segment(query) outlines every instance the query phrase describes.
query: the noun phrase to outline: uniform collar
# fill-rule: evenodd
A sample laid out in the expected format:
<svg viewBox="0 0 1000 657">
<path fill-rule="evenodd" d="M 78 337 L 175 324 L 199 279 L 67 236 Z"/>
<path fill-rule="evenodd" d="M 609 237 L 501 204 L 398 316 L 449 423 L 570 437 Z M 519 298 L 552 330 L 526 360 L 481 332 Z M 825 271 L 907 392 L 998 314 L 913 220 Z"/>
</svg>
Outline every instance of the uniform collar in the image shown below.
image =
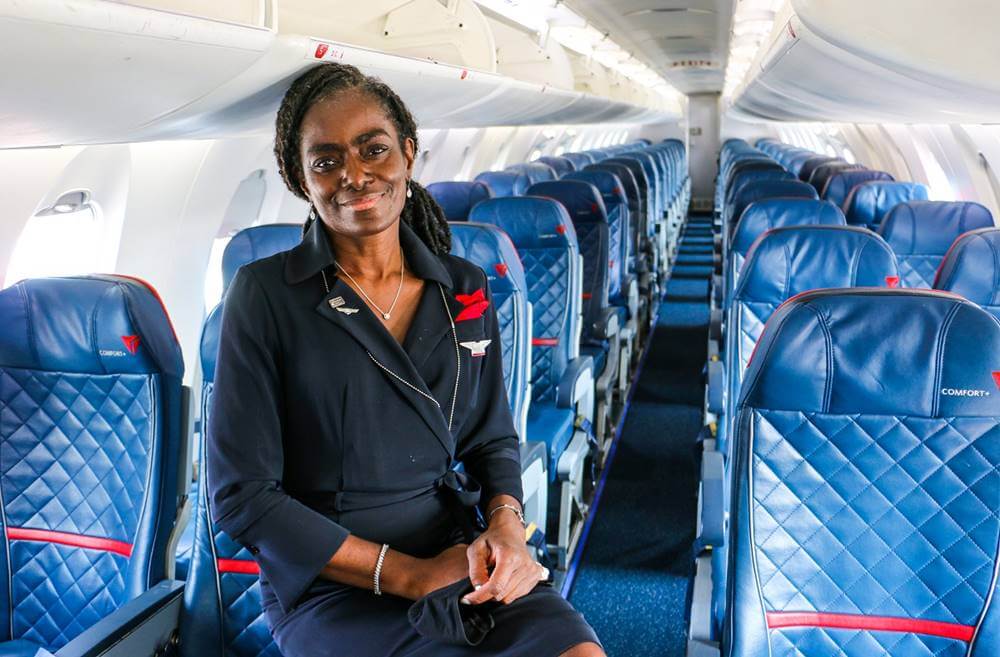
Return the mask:
<svg viewBox="0 0 1000 657">
<path fill-rule="evenodd" d="M 334 264 L 334 255 L 328 234 L 320 220 L 315 220 L 305 234 L 301 242 L 290 251 L 285 268 L 285 278 L 288 283 L 295 284 L 304 281 Z M 440 283 L 450 289 L 454 288 L 452 278 L 439 257 L 432 253 L 429 249 L 407 224 L 400 219 L 399 231 L 401 246 L 407 266 L 416 277 Z"/>
</svg>

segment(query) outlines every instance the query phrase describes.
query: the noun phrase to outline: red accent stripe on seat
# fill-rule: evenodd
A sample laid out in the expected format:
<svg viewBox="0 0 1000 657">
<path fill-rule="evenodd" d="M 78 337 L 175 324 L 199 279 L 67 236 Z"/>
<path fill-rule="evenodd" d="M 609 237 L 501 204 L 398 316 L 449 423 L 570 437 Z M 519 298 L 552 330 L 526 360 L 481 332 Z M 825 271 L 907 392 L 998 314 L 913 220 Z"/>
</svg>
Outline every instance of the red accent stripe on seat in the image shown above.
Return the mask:
<svg viewBox="0 0 1000 657">
<path fill-rule="evenodd" d="M 100 550 L 116 553 L 127 558 L 131 556 L 132 548 L 131 544 L 111 539 L 46 530 L 14 527 L 7 527 L 6 532 L 9 539 L 53 543 L 75 547 Z"/>
<path fill-rule="evenodd" d="M 936 636 L 969 642 L 972 638 L 975 630 L 974 626 L 962 625 L 956 623 L 908 618 L 813 612 L 767 612 L 767 622 L 770 629 L 794 627 L 819 627 L 854 630 L 866 630 L 913 633 Z"/>
<path fill-rule="evenodd" d="M 259 566 L 255 561 L 249 560 L 225 559 L 220 558 L 216 561 L 219 573 L 231 573 L 259 575 Z"/>
<path fill-rule="evenodd" d="M 558 338 L 532 338 L 532 346 L 548 346 L 550 347 L 558 345 Z"/>
</svg>

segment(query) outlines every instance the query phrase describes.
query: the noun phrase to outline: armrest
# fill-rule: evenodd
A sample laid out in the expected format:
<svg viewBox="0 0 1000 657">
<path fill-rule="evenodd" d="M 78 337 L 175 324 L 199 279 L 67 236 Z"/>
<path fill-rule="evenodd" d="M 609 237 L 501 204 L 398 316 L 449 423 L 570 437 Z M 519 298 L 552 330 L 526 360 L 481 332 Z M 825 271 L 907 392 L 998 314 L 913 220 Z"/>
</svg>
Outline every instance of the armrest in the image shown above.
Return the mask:
<svg viewBox="0 0 1000 657">
<path fill-rule="evenodd" d="M 620 329 L 618 313 L 615 307 L 604 308 L 599 319 L 595 321 L 593 326 L 594 336 L 603 340 L 610 339 L 617 335 Z"/>
<path fill-rule="evenodd" d="M 569 362 L 557 387 L 557 407 L 566 408 L 571 408 L 587 395 L 593 393 L 594 381 L 594 373 L 593 358 L 589 356 L 581 356 Z"/>
<path fill-rule="evenodd" d="M 718 415 L 723 412 L 725 381 L 725 373 L 722 361 L 717 356 L 708 362 L 708 411 L 716 415 Z"/>
<path fill-rule="evenodd" d="M 723 545 L 726 520 L 725 489 L 725 469 L 723 455 L 718 451 L 706 449 L 702 455 L 701 476 L 701 507 L 700 511 L 698 544 L 703 547 L 708 546 L 718 547 Z"/>
<path fill-rule="evenodd" d="M 709 338 L 717 341 L 721 343 L 723 332 L 723 312 L 718 307 L 710 310 L 709 334 Z"/>
<path fill-rule="evenodd" d="M 713 306 L 716 308 L 722 308 L 724 297 L 724 284 L 722 275 L 712 275 L 712 294 Z"/>
<path fill-rule="evenodd" d="M 76 637 L 56 653 L 57 657 L 138 657 L 156 654 L 175 639 L 183 599 L 184 583 L 176 580 L 166 580 L 157 584 L 136 598 L 129 601 Z"/>
</svg>

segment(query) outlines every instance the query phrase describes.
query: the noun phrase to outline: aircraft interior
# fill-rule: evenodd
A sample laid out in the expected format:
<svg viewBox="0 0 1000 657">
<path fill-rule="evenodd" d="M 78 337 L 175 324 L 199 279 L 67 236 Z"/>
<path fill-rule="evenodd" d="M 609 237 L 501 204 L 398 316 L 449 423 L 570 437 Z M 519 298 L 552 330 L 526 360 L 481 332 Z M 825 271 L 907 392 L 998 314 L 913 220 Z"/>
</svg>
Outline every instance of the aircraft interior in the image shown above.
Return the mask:
<svg viewBox="0 0 1000 657">
<path fill-rule="evenodd" d="M 240 270 L 300 246 L 311 205 L 288 188 L 275 158 L 275 115 L 293 80 L 319 65 L 348 64 L 385 82 L 406 103 L 420 131 L 411 172 L 448 222 L 452 254 L 481 268 L 490 295 L 459 300 L 459 309 L 495 312 L 499 340 L 461 341 L 451 322 L 459 364 L 497 348 L 519 448 L 526 546 L 560 594 L 585 617 L 609 657 L 997 657 L 1000 653 L 1000 44 L 1000 3 L 992 0 L 0 0 L 0 334 L 0 584 L 0 657 L 282 657 L 263 606 L 259 550 L 219 527 L 205 461 L 214 439 L 209 419 L 228 294 Z M 410 389 L 444 406 L 367 353 L 403 398 Z M 367 657 L 345 641 L 324 654 Z"/>
</svg>

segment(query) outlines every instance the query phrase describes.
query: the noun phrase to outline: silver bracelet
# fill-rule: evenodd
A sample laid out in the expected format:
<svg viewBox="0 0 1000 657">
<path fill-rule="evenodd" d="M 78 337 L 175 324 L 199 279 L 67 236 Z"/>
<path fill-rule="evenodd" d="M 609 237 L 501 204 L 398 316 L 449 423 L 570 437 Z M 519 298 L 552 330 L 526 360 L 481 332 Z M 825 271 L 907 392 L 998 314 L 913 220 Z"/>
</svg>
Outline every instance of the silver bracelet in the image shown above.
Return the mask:
<svg viewBox="0 0 1000 657">
<path fill-rule="evenodd" d="M 380 596 L 382 595 L 380 580 L 381 572 L 386 554 L 389 549 L 389 544 L 383 544 L 380 551 L 375 567 L 373 577 L 373 591 L 375 595 Z"/>
<path fill-rule="evenodd" d="M 501 504 L 491 510 L 487 519 L 487 522 L 491 522 L 496 512 L 502 509 L 508 509 L 514 512 L 517 516 L 522 526 L 525 526 L 525 521 L 524 516 L 521 510 L 514 506 L 509 504 Z"/>
</svg>

